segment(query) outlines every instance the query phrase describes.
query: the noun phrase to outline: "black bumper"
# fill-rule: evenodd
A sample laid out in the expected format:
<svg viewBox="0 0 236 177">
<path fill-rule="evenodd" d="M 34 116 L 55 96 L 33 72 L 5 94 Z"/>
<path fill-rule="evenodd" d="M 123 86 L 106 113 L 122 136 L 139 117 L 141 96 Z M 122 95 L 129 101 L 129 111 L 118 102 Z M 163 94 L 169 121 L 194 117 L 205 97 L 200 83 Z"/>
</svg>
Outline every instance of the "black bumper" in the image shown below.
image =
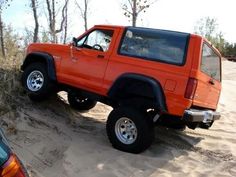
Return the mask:
<svg viewBox="0 0 236 177">
<path fill-rule="evenodd" d="M 193 110 L 189 109 L 191 110 L 185 110 L 183 117 L 183 120 L 186 122 L 200 122 L 207 123 L 220 119 L 220 115 L 221 116 L 219 112 L 217 112 L 209 110 Z"/>
</svg>

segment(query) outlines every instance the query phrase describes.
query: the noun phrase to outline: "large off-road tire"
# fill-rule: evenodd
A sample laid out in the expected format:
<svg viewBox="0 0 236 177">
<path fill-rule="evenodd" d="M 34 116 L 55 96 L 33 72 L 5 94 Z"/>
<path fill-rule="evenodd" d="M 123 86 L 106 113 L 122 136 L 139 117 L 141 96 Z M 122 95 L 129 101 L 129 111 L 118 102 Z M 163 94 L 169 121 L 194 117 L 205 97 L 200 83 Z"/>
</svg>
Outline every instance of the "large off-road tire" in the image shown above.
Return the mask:
<svg viewBox="0 0 236 177">
<path fill-rule="evenodd" d="M 152 143 L 154 139 L 154 127 L 152 123 L 143 112 L 140 111 L 133 108 L 127 107 L 121 107 L 113 110 L 110 114 L 107 121 L 106 128 L 108 137 L 113 147 L 119 150 L 132 153 L 139 153 L 147 149 Z"/>
<path fill-rule="evenodd" d="M 70 105 L 73 109 L 75 109 L 79 111 L 87 111 L 91 109 L 96 106 L 96 104 L 97 102 L 88 98 L 85 97 L 76 92 L 70 91 L 72 92 L 68 92 L 68 101 Z"/>
<path fill-rule="evenodd" d="M 49 97 L 54 87 L 54 83 L 49 79 L 47 71 L 46 66 L 45 64 L 39 62 L 35 62 L 27 66 L 24 71 L 22 77 L 22 81 L 23 85 L 27 92 L 30 99 L 34 101 L 41 101 Z"/>
</svg>

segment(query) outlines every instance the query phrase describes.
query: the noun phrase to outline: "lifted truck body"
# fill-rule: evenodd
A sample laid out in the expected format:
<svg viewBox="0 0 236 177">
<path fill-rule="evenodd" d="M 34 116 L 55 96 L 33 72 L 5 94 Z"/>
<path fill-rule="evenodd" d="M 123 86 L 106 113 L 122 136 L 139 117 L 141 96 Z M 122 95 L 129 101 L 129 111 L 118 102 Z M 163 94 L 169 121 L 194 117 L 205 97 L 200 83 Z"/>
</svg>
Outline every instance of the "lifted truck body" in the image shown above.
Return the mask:
<svg viewBox="0 0 236 177">
<path fill-rule="evenodd" d="M 71 88 L 76 89 L 97 95 L 104 100 L 106 104 L 110 104 L 115 108 L 128 101 L 130 106 L 137 104 L 144 104 L 144 100 L 148 100 L 145 108 L 154 109 L 158 115 L 171 115 L 177 117 L 187 123 L 212 123 L 221 116 L 216 111 L 221 89 L 221 54 L 207 40 L 200 36 L 192 34 L 162 30 L 117 26 L 97 25 L 92 28 L 74 40 L 73 43 L 67 45 L 49 44 L 32 44 L 28 47 L 26 59 L 22 66 L 22 70 L 25 70 L 31 63 L 38 62 L 46 63 L 49 79 L 60 85 L 64 85 L 64 88 Z M 94 46 L 89 45 L 100 38 L 102 33 L 103 40 L 99 45 L 95 42 Z M 28 89 L 26 83 L 25 87 L 29 92 L 29 94 L 36 94 Z M 155 48 L 156 52 L 152 52 Z M 132 102 L 128 100 L 136 100 Z"/>
</svg>

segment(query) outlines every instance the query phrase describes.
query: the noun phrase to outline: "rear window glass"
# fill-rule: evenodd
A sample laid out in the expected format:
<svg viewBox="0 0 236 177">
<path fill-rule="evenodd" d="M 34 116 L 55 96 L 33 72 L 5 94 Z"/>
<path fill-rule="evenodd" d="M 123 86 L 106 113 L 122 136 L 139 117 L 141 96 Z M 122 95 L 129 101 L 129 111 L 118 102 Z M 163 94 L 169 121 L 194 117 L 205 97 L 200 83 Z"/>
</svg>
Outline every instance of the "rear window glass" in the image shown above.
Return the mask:
<svg viewBox="0 0 236 177">
<path fill-rule="evenodd" d="M 219 81 L 221 80 L 221 72 L 220 57 L 215 53 L 213 49 L 208 46 L 207 44 L 203 44 L 202 54 L 201 69 L 202 71 L 211 77 Z"/>
<path fill-rule="evenodd" d="M 185 56 L 187 45 L 189 34 L 170 31 L 159 30 L 155 29 L 138 28 L 128 27 L 122 41 L 119 51 L 119 54 L 129 56 L 137 57 L 150 60 L 154 60 L 174 64 L 179 65 L 183 65 L 185 62 Z"/>
</svg>

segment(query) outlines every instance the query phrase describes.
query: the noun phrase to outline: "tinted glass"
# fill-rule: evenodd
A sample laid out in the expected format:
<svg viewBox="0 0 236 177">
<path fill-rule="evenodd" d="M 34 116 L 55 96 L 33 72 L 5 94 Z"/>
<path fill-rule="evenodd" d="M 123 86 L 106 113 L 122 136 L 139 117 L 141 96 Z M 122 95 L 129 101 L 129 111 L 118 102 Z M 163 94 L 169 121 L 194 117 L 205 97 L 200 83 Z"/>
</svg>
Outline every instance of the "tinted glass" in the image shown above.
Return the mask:
<svg viewBox="0 0 236 177">
<path fill-rule="evenodd" d="M 213 78 L 219 81 L 221 80 L 221 71 L 220 66 L 221 68 L 220 61 L 220 57 L 215 53 L 213 49 L 212 49 L 206 44 L 203 45 L 202 53 L 201 70 L 208 75 Z"/>
<path fill-rule="evenodd" d="M 137 57 L 147 59 L 160 61 L 175 64 L 180 65 L 184 64 L 185 60 L 185 55 L 188 38 L 190 34 L 169 31 L 159 30 L 154 29 L 136 28 L 129 27 L 126 32 L 123 39 L 120 49 L 119 54 Z"/>
</svg>

